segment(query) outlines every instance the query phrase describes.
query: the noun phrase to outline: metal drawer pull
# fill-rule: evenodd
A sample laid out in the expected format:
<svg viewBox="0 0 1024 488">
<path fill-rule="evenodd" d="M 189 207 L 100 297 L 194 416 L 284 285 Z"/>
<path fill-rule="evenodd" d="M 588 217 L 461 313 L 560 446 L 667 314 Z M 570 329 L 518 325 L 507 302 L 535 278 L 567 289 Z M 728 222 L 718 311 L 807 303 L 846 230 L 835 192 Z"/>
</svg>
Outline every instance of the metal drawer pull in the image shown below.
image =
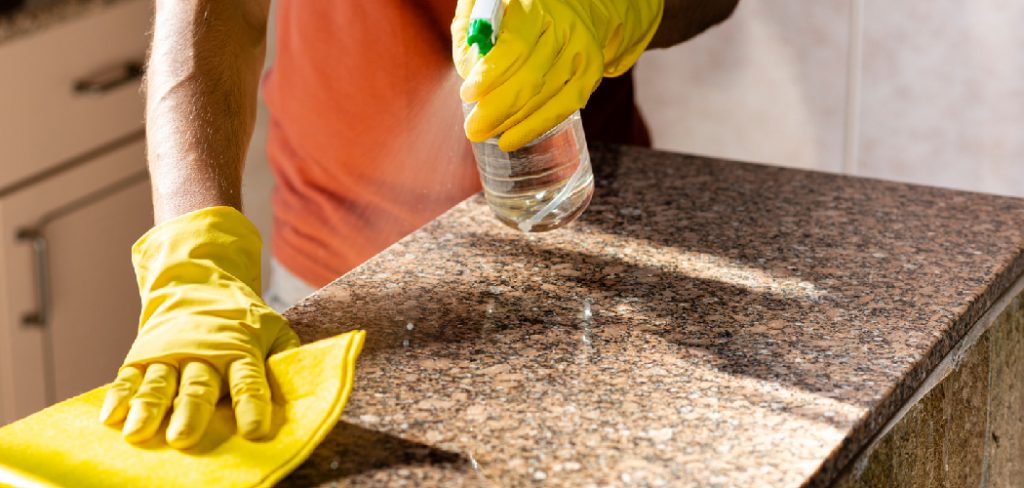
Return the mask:
<svg viewBox="0 0 1024 488">
<path fill-rule="evenodd" d="M 30 241 L 33 248 L 36 272 L 37 304 L 37 311 L 26 313 L 22 318 L 22 325 L 38 327 L 42 333 L 43 370 L 45 382 L 44 392 L 47 404 L 53 404 L 56 400 L 56 379 L 54 365 L 53 345 L 52 332 L 49 326 L 50 298 L 50 281 L 48 265 L 48 243 L 46 237 L 39 231 L 35 229 L 23 229 L 17 232 L 17 239 L 21 241 Z"/>
<path fill-rule="evenodd" d="M 143 169 L 94 191 L 53 210 L 44 215 L 34 224 L 30 227 L 21 228 L 16 235 L 17 240 L 30 243 L 33 250 L 36 281 L 36 310 L 25 314 L 21 320 L 23 325 L 36 326 L 46 329 L 49 324 L 51 305 L 51 290 L 48 249 L 48 241 L 43 232 L 47 225 L 58 219 L 90 205 L 148 179 L 148 171 Z"/>
<path fill-rule="evenodd" d="M 42 233 L 34 229 L 22 229 L 17 234 L 17 239 L 23 241 L 30 241 L 33 249 L 36 281 L 36 310 L 25 314 L 22 318 L 22 324 L 41 327 L 45 328 L 48 324 L 50 304 L 50 290 L 48 260 L 48 241 Z"/>
<path fill-rule="evenodd" d="M 36 310 L 23 315 L 21 321 L 23 326 L 38 328 L 42 335 L 42 352 L 44 360 L 45 393 L 48 405 L 56 402 L 56 376 L 54 359 L 53 328 L 50 323 L 52 310 L 51 283 L 49 264 L 49 243 L 43 232 L 47 225 L 61 218 L 148 179 L 148 171 L 144 169 L 52 210 L 43 216 L 31 227 L 20 228 L 16 235 L 16 240 L 31 244 L 34 256 L 36 295 Z M 141 138 L 141 134 L 131 136 L 136 140 Z"/>
<path fill-rule="evenodd" d="M 48 242 L 43 232 L 47 225 L 58 219 L 148 179 L 148 171 L 143 169 L 83 196 L 51 211 L 43 216 L 31 227 L 26 227 L 19 230 L 16 235 L 17 240 L 30 243 L 33 249 L 36 279 L 36 311 L 25 314 L 22 318 L 22 324 L 47 328 L 49 319 L 51 304 L 51 293 L 48 250 Z"/>
<path fill-rule="evenodd" d="M 73 86 L 73 92 L 81 94 L 101 94 L 112 90 L 120 86 L 141 78 L 144 73 L 144 67 L 141 62 L 131 61 L 112 69 L 88 78 L 76 81 Z"/>
</svg>

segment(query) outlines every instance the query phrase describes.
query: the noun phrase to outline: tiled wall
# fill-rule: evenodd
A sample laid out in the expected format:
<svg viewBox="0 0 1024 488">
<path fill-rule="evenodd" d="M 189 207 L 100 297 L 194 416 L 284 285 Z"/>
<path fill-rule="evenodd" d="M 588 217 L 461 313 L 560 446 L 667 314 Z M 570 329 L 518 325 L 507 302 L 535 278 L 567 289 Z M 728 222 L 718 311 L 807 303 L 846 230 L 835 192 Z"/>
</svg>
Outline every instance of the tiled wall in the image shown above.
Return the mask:
<svg viewBox="0 0 1024 488">
<path fill-rule="evenodd" d="M 1020 52 L 1024 42 L 1024 3 L 995 0 L 905 0 L 897 3 L 874 0 L 811 2 L 800 0 L 742 0 L 733 18 L 691 42 L 668 50 L 648 53 L 637 66 L 639 101 L 653 129 L 654 142 L 658 148 L 1019 196 L 1024 196 L 1024 55 Z"/>
</svg>

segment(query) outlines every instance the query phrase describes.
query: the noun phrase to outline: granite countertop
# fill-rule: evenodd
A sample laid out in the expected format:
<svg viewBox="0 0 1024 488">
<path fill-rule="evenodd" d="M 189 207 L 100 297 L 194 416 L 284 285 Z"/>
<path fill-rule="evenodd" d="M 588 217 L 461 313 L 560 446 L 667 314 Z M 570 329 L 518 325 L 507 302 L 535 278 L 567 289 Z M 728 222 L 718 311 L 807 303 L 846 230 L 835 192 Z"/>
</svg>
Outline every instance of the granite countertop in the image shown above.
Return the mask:
<svg viewBox="0 0 1024 488">
<path fill-rule="evenodd" d="M 360 326 L 368 331 L 354 392 L 341 422 L 307 461 L 282 483 L 287 486 L 323 485 L 510 486 L 547 483 L 562 486 L 823 486 L 837 473 L 910 396 L 925 376 L 1024 269 L 1024 200 L 612 146 L 593 151 L 598 188 L 589 212 L 567 229 L 528 236 L 496 223 L 481 197 L 473 197 L 287 312 L 303 341 L 322 339 Z"/>
<path fill-rule="evenodd" d="M 118 3 L 129 0 L 28 0 L 24 8 L 0 16 L 0 44 L 46 28 L 52 25 L 107 7 L 112 4 Z"/>
</svg>

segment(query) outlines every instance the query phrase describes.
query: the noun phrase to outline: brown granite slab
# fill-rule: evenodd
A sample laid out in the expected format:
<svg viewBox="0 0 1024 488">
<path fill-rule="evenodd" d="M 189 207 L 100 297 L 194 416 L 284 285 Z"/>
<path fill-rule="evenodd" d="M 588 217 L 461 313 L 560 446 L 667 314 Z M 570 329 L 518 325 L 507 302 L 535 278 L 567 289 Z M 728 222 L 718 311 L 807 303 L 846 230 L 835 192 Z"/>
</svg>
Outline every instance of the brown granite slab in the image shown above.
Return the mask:
<svg viewBox="0 0 1024 488">
<path fill-rule="evenodd" d="M 909 397 L 925 376 L 1024 269 L 1024 200 L 625 148 L 593 150 L 598 187 L 591 209 L 572 227 L 544 234 L 525 235 L 496 223 L 481 197 L 475 196 L 296 306 L 287 314 L 305 342 L 360 327 L 369 331 L 355 389 L 342 421 L 315 453 L 282 484 L 289 486 L 523 486 L 773 486 L 826 485 Z"/>
<path fill-rule="evenodd" d="M 1019 487 L 1024 479 L 1024 449 L 1019 441 L 1024 429 L 1020 423 L 1024 413 L 1021 408 L 1024 376 L 1019 367 L 1024 361 L 1024 347 L 1020 325 L 1024 322 L 1024 278 L 1016 282 L 971 328 L 966 335 L 930 374 L 901 409 L 843 471 L 834 484 L 833 488 L 944 487 Z"/>
</svg>

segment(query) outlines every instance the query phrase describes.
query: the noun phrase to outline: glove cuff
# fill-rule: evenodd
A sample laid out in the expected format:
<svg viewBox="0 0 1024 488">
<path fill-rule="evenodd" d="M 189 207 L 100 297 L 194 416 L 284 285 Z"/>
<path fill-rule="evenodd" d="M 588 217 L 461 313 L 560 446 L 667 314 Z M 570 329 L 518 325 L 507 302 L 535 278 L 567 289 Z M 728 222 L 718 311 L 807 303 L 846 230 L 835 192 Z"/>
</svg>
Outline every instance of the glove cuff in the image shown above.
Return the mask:
<svg viewBox="0 0 1024 488">
<path fill-rule="evenodd" d="M 605 19 L 610 21 L 608 25 L 598 31 L 604 33 L 604 77 L 614 77 L 622 75 L 634 65 L 652 40 L 661 23 L 664 7 L 664 0 L 637 0 L 626 2 L 604 0 L 600 2 L 607 13 Z M 596 21 L 602 16 L 594 15 Z"/>
<path fill-rule="evenodd" d="M 150 293 L 170 284 L 184 284 L 206 282 L 214 278 L 213 274 L 227 274 L 248 286 L 258 297 L 261 287 L 261 252 L 262 242 L 257 228 L 237 209 L 225 206 L 205 208 L 181 215 L 155 226 L 142 236 L 132 247 L 132 258 L 140 292 L 144 300 Z"/>
</svg>

